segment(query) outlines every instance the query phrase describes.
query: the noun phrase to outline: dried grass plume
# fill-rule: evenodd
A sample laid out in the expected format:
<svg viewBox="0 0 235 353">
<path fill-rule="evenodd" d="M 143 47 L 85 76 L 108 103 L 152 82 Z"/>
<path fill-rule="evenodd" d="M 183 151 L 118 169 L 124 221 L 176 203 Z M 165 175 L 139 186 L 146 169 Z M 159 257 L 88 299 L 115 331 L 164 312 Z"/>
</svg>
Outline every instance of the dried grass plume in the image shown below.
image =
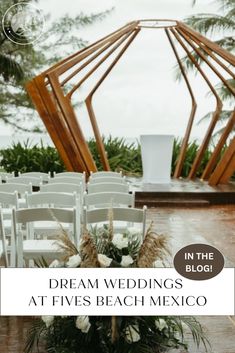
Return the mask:
<svg viewBox="0 0 235 353">
<path fill-rule="evenodd" d="M 154 266 L 154 262 L 158 260 L 164 261 L 170 253 L 169 249 L 168 248 L 168 237 L 164 235 L 158 235 L 153 229 L 153 222 L 152 222 L 149 227 L 147 231 L 146 235 L 142 244 L 135 262 L 136 267 L 143 268 L 150 268 Z"/>
</svg>

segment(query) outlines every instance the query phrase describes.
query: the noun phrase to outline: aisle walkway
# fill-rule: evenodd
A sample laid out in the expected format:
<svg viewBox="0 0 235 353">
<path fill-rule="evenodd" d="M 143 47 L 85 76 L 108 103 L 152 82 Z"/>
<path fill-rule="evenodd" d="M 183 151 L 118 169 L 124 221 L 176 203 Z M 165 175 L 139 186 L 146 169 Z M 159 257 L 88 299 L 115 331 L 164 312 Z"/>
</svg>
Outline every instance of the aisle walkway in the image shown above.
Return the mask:
<svg viewBox="0 0 235 353">
<path fill-rule="evenodd" d="M 215 246 L 223 253 L 226 258 L 226 265 L 230 267 L 235 267 L 235 205 L 232 206 L 189 209 L 176 208 L 148 209 L 148 219 L 154 221 L 157 232 L 167 234 L 171 237 L 172 251 L 173 254 L 184 246 L 191 243 L 200 242 L 208 243 Z M 223 316 L 211 317 L 199 317 L 199 319 L 206 331 L 212 347 L 209 353 L 235 353 L 235 318 L 231 318 Z M 30 318 L 10 318 L 2 317 L 0 320 L 0 353 L 22 353 L 25 334 L 30 325 Z M 205 353 L 205 349 L 201 347 L 198 349 L 191 343 L 189 353 Z M 170 353 L 186 353 L 182 351 L 173 351 Z M 41 350 L 40 353 L 46 353 Z"/>
</svg>

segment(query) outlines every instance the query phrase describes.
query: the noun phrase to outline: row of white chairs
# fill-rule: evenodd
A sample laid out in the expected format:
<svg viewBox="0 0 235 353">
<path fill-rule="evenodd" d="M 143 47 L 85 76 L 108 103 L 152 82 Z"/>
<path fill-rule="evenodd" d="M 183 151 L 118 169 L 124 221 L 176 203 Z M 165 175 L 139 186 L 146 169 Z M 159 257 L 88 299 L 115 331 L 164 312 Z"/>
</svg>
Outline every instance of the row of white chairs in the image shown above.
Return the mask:
<svg viewBox="0 0 235 353">
<path fill-rule="evenodd" d="M 3 259 L 5 267 L 9 265 L 8 253 L 10 256 L 10 262 L 11 266 L 23 267 L 30 260 L 37 260 L 43 257 L 47 260 L 51 261 L 56 259 L 60 260 L 63 256 L 62 251 L 55 242 L 55 239 L 36 239 L 31 237 L 31 228 L 32 222 L 44 221 L 55 222 L 58 227 L 58 222 L 62 224 L 69 224 L 71 228 L 72 240 L 78 246 L 80 236 L 78 228 L 77 230 L 78 220 L 75 208 L 71 209 L 51 208 L 38 208 L 17 210 L 13 208 L 12 213 L 13 220 L 12 235 L 9 244 L 6 237 L 1 209 L 0 210 L 0 257 Z M 112 215 L 115 226 L 115 221 L 139 223 L 142 225 L 142 237 L 145 233 L 146 215 L 146 206 L 142 209 L 128 208 L 117 207 L 112 209 Z M 87 228 L 91 224 L 109 221 L 109 214 L 106 208 L 100 208 L 102 209 L 85 210 L 85 224 Z M 22 225 L 27 227 L 23 230 Z M 27 234 L 25 235 L 25 230 Z"/>
<path fill-rule="evenodd" d="M 23 262 L 23 258 L 20 251 L 24 240 L 28 242 L 24 245 L 30 249 L 30 243 L 34 249 L 33 254 L 44 253 L 40 247 L 42 244 L 50 251 L 52 244 L 47 242 L 48 236 L 56 228 L 47 223 L 52 223 L 51 214 L 52 210 L 60 209 L 59 213 L 55 210 L 57 222 L 60 222 L 64 229 L 74 235 L 74 240 L 76 244 L 81 234 L 81 220 L 86 227 L 88 223 L 92 223 L 88 215 L 94 211 L 94 218 L 98 211 L 98 220 L 101 216 L 101 221 L 107 219 L 108 214 L 107 209 L 112 206 L 114 209 L 118 206 L 116 216 L 120 218 L 119 212 L 124 205 L 125 210 L 121 218 L 130 210 L 126 207 L 132 207 L 135 214 L 134 203 L 134 194 L 128 194 L 129 190 L 125 181 L 119 173 L 120 183 L 89 182 L 88 187 L 88 193 L 84 191 L 83 185 L 76 180 L 77 184 L 70 182 L 73 177 L 69 177 L 67 183 L 58 183 L 54 181 L 50 182 L 51 178 L 47 184 L 40 183 L 40 191 L 32 193 L 32 185 L 27 183 L 23 184 L 17 184 L 11 183 L 6 176 L 6 183 L 0 185 L 0 202 L 4 218 L 1 214 L 3 232 L 6 236 L 2 238 L 9 237 L 11 252 L 11 260 L 10 264 L 14 266 L 17 257 L 17 265 L 21 266 Z M 32 229 L 32 224 L 29 232 L 18 244 L 20 237 L 16 235 L 16 226 L 12 237 L 11 225 L 9 220 L 12 210 L 13 207 L 13 224 L 17 224 L 17 215 L 20 210 L 31 215 L 30 210 L 37 216 Z M 65 222 L 58 218 L 62 211 L 69 211 L 75 213 L 75 218 L 74 225 L 77 229 L 66 228 Z M 18 194 L 24 195 L 25 192 L 25 202 L 24 207 L 28 207 L 28 210 L 22 210 L 18 208 L 22 205 L 22 199 L 18 199 Z M 102 180 L 107 172 L 101 173 L 94 173 L 97 179 Z M 144 217 L 142 234 L 144 234 L 146 212 L 142 211 Z M 51 213 L 43 221 L 40 217 L 45 216 L 45 212 Z M 116 175 L 107 173 L 109 178 L 115 178 Z M 36 207 L 43 213 L 39 217 L 40 211 L 36 211 Z M 34 239 L 35 235 L 40 236 L 40 239 Z M 16 178 L 27 178 L 24 176 L 20 176 Z M 12 256 L 12 251 L 18 254 Z M 10 208 L 4 209 L 5 204 Z M 41 239 L 44 243 L 38 243 Z M 41 238 L 43 234 L 47 237 Z M 5 253 L 3 246 L 2 253 Z M 140 210 L 136 210 L 138 215 Z M 46 220 L 46 224 L 42 225 Z M 61 178 L 68 178 L 67 176 Z"/>
</svg>

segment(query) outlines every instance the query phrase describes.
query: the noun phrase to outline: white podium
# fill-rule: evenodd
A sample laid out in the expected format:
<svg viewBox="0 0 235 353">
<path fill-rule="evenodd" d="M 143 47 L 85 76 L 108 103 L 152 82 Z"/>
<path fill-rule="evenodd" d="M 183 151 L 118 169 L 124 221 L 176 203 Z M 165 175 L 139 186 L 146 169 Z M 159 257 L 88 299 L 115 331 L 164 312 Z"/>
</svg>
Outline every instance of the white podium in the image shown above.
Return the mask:
<svg viewBox="0 0 235 353">
<path fill-rule="evenodd" d="M 173 150 L 174 135 L 141 135 L 140 138 L 141 152 L 143 171 L 143 184 L 163 184 L 170 183 L 171 177 L 171 166 Z"/>
</svg>

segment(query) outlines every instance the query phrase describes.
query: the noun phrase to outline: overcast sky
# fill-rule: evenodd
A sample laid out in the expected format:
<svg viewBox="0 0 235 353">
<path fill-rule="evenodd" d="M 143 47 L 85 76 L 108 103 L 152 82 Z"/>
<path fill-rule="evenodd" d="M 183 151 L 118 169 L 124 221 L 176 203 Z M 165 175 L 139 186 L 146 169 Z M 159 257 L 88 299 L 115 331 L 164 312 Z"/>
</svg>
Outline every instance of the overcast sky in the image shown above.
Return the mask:
<svg viewBox="0 0 235 353">
<path fill-rule="evenodd" d="M 175 59 L 163 30 L 144 29 L 138 36 L 97 92 L 94 99 L 94 106 L 101 132 L 106 135 L 133 137 L 137 137 L 141 134 L 150 133 L 173 134 L 177 136 L 183 136 L 191 107 L 191 101 L 184 83 L 177 83 L 174 79 L 174 71 Z M 193 13 L 217 12 L 216 3 L 210 0 L 198 0 L 196 6 L 192 7 L 192 0 L 98 0 L 40 0 L 39 5 L 45 13 L 50 13 L 53 19 L 67 13 L 74 16 L 81 11 L 88 14 L 102 11 L 114 7 L 113 12 L 106 19 L 80 31 L 77 35 L 92 42 L 102 37 L 130 21 L 142 18 L 154 18 L 158 19 L 165 18 L 181 20 Z M 196 120 L 214 107 L 214 100 L 207 97 L 205 98 L 208 88 L 199 77 L 195 79 L 190 76 L 199 104 Z M 82 109 L 77 116 L 87 136 L 93 135 L 85 109 Z M 206 125 L 194 125 L 192 136 L 200 139 L 205 131 Z M 85 97 L 89 87 L 84 86 L 78 99 Z M 1 134 L 10 134 L 12 129 L 1 127 Z"/>
</svg>

